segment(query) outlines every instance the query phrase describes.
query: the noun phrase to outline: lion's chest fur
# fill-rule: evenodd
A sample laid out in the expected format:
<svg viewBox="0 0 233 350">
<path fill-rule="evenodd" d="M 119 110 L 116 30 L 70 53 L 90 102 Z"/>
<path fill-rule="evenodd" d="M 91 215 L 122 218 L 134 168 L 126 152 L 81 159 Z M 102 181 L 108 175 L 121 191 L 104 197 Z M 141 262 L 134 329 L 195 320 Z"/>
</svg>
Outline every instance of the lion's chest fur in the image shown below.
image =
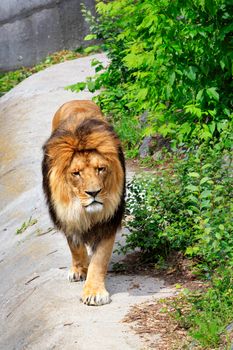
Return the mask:
<svg viewBox="0 0 233 350">
<path fill-rule="evenodd" d="M 82 206 L 79 199 L 75 198 L 67 204 L 60 202 L 54 203 L 56 213 L 62 228 L 66 236 L 71 236 L 75 234 L 76 236 L 80 236 L 84 234 L 97 224 L 100 224 L 107 221 L 111 217 L 112 217 L 116 209 L 117 205 L 116 205 L 118 201 L 115 199 L 114 203 L 107 201 L 102 210 L 100 210 L 97 208 L 87 212 Z"/>
</svg>

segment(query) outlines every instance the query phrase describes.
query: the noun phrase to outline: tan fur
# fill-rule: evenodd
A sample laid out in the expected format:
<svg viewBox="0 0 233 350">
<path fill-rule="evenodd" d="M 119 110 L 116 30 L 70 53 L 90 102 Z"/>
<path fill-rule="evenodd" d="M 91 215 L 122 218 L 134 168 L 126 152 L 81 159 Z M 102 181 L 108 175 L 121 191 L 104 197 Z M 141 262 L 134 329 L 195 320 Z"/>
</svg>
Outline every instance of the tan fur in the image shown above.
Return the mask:
<svg viewBox="0 0 233 350">
<path fill-rule="evenodd" d="M 115 236 L 113 236 L 108 239 L 102 240 L 98 248 L 92 257 L 92 259 L 88 269 L 87 279 L 84 287 L 83 292 L 82 299 L 85 304 L 92 305 L 105 304 L 110 301 L 109 297 L 109 293 L 107 291 L 105 287 L 105 276 L 107 271 L 109 260 L 111 256 L 112 251 L 115 238 Z"/>
<path fill-rule="evenodd" d="M 100 109 L 94 102 L 90 101 L 89 101 L 74 100 L 69 102 L 62 105 L 55 114 L 52 123 L 52 131 L 53 131 L 58 128 L 61 123 L 62 122 L 72 115 L 78 117 L 79 121 L 81 121 L 81 119 L 89 118 L 89 117 L 94 115 L 96 117 L 103 119 L 103 117 L 102 113 Z"/>
<path fill-rule="evenodd" d="M 69 274 L 70 281 L 82 280 L 87 273 L 87 280 L 85 284 L 82 298 L 84 303 L 91 305 L 100 305 L 110 302 L 109 295 L 104 286 L 104 280 L 114 241 L 116 229 L 110 228 L 112 231 L 99 242 L 93 255 L 87 272 L 88 259 L 85 245 L 82 243 L 83 235 L 97 225 L 101 228 L 101 223 L 108 222 L 114 215 L 122 200 L 124 189 L 124 172 L 119 156 L 119 150 L 120 144 L 118 138 L 114 136 L 97 105 L 90 101 L 70 101 L 59 108 L 53 119 L 52 126 L 53 135 L 48 141 L 45 148 L 46 156 L 49 160 L 50 167 L 48 175 L 51 195 L 51 202 L 68 241 L 72 256 L 72 264 Z M 86 121 L 93 120 L 101 120 L 101 126 L 97 123 L 94 129 L 89 133 L 87 128 L 86 132 L 81 130 L 79 136 L 79 127 Z M 89 244 L 95 244 L 95 234 L 90 235 Z M 94 196 L 89 193 L 100 192 Z"/>
<path fill-rule="evenodd" d="M 71 242 L 68 241 L 68 242 L 72 256 L 72 265 L 70 269 L 68 277 L 71 282 L 75 281 L 84 280 L 86 277 L 87 272 L 88 268 L 88 257 L 87 250 L 85 246 L 86 245 L 79 245 L 78 247 Z"/>
</svg>

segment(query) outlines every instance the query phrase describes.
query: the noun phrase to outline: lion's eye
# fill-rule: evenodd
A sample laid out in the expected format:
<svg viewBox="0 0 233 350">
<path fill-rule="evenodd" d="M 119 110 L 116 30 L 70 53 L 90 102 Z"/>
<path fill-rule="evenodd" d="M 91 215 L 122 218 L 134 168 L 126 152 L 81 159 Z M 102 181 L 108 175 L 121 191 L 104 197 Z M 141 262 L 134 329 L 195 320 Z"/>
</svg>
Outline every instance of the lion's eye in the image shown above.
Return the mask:
<svg viewBox="0 0 233 350">
<path fill-rule="evenodd" d="M 78 171 L 76 171 L 71 174 L 74 176 L 80 176 L 80 172 Z"/>
<path fill-rule="evenodd" d="M 99 173 L 103 172 L 104 170 L 105 172 L 105 167 L 99 167 L 98 170 Z"/>
</svg>

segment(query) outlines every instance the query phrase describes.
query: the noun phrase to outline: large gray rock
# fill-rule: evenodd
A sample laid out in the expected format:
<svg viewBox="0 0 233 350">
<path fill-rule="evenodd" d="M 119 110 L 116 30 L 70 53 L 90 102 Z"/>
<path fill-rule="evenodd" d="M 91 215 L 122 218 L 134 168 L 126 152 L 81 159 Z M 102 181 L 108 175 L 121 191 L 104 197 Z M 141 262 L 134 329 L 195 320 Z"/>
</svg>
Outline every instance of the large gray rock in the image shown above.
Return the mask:
<svg viewBox="0 0 233 350">
<path fill-rule="evenodd" d="M 24 66 L 30 66 L 36 64 L 49 54 L 64 49 L 73 49 L 83 44 L 83 39 L 88 32 L 88 27 L 84 20 L 81 11 L 81 3 L 83 3 L 90 9 L 94 10 L 94 0 L 22 0 L 0 0 L 0 71 L 5 71 L 15 69 Z"/>
<path fill-rule="evenodd" d="M 150 149 L 152 138 L 151 136 L 148 136 L 144 138 L 142 143 L 139 149 L 139 152 L 140 158 L 145 158 L 151 154 Z"/>
</svg>

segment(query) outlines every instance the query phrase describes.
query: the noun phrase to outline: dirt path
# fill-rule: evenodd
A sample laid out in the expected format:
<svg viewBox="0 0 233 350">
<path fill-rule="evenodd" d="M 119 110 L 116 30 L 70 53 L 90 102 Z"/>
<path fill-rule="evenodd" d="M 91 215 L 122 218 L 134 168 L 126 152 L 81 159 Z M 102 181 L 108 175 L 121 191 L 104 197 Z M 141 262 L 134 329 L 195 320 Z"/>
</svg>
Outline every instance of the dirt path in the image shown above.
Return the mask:
<svg viewBox="0 0 233 350">
<path fill-rule="evenodd" d="M 84 350 L 145 349 L 139 337 L 131 333 L 125 324 L 120 323 L 130 305 L 154 298 L 160 298 L 169 295 L 172 291 L 164 287 L 164 281 L 152 277 L 132 275 L 117 275 L 110 271 L 107 278 L 107 286 L 111 294 L 112 303 L 101 307 L 89 307 L 80 303 L 79 298 L 83 283 L 69 283 L 66 278 L 70 261 L 69 251 L 63 236 L 51 229 L 51 225 L 44 202 L 41 186 L 41 171 L 40 167 L 42 155 L 41 146 L 49 135 L 51 119 L 57 108 L 63 103 L 72 99 L 91 99 L 92 95 L 87 90 L 78 94 L 63 90 L 65 86 L 82 80 L 95 73 L 90 66 L 91 56 L 53 66 L 28 78 L 0 99 L 0 157 L 1 161 L 0 176 L 0 289 L 0 349 L 6 350 L 21 349 L 59 349 L 66 350 L 73 349 Z M 16 234 L 17 229 L 23 230 L 23 223 L 29 226 L 24 232 Z M 94 57 L 107 62 L 105 56 L 100 54 Z M 112 262 L 123 258 L 113 255 Z M 129 168 L 128 176 L 132 175 Z"/>
</svg>

